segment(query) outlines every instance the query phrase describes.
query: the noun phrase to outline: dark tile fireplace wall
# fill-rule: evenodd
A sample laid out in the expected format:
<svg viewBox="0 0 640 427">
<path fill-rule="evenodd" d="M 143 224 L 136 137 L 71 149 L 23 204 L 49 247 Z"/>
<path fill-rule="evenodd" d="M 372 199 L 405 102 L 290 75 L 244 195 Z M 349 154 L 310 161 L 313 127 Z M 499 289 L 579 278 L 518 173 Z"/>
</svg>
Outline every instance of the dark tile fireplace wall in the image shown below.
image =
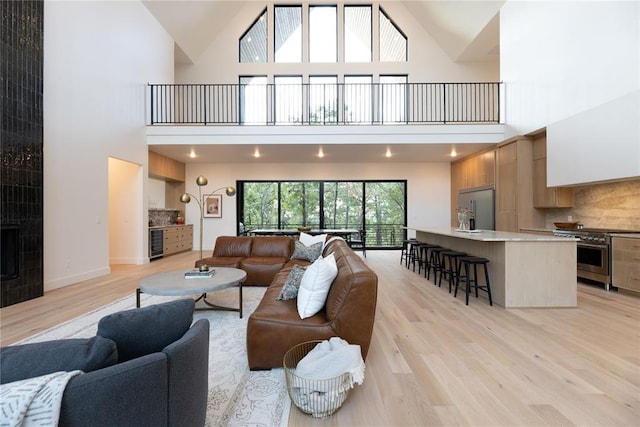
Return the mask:
<svg viewBox="0 0 640 427">
<path fill-rule="evenodd" d="M 43 295 L 43 25 L 44 1 L 17 1 L 1 1 L 2 20 L 0 52 L 0 73 L 2 112 L 2 127 L 0 137 L 0 160 L 1 164 L 0 181 L 0 212 L 1 234 L 0 254 L 2 269 L 0 281 L 0 308 Z"/>
</svg>

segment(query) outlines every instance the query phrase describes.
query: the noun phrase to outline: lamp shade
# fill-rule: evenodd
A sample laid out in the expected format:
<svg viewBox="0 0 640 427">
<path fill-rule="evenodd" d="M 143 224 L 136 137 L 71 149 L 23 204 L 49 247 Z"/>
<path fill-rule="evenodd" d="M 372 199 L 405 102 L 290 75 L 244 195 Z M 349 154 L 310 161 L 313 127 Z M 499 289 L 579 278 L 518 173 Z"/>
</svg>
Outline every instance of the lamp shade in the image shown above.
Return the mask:
<svg viewBox="0 0 640 427">
<path fill-rule="evenodd" d="M 207 178 L 201 175 L 196 178 L 196 184 L 199 186 L 204 186 L 208 184 L 208 182 Z"/>
<path fill-rule="evenodd" d="M 235 196 L 236 192 L 236 191 L 235 187 L 231 187 L 231 186 L 226 188 L 225 192 L 227 196 L 231 197 Z"/>
<path fill-rule="evenodd" d="M 180 196 L 180 202 L 185 203 L 185 204 L 190 202 L 191 198 L 189 194 L 187 193 L 185 193 Z"/>
</svg>

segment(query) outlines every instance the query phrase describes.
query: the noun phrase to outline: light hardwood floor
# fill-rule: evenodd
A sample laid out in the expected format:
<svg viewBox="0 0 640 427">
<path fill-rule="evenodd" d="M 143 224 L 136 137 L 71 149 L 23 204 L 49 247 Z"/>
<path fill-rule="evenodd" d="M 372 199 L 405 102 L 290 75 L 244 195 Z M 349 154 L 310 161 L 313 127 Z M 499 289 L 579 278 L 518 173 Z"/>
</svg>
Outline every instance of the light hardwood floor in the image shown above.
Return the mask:
<svg viewBox="0 0 640 427">
<path fill-rule="evenodd" d="M 440 287 L 399 265 L 399 253 L 394 251 L 367 251 L 367 260 L 379 277 L 378 309 L 371 348 L 367 359 L 365 383 L 353 390 L 342 408 L 328 419 L 315 420 L 292 408 L 289 426 L 414 426 L 437 425 L 502 426 L 529 425 L 640 426 L 640 298 L 588 285 L 578 284 L 578 307 L 569 309 L 508 309 L 488 305 L 486 298 L 472 299 L 467 307 L 461 294 L 455 300 L 445 287 Z M 140 278 L 161 271 L 189 267 L 197 257 L 197 252 L 176 255 L 142 266 L 114 266 L 110 275 L 50 292 L 43 297 L 0 310 L 1 345 L 6 345 L 134 292 Z"/>
</svg>

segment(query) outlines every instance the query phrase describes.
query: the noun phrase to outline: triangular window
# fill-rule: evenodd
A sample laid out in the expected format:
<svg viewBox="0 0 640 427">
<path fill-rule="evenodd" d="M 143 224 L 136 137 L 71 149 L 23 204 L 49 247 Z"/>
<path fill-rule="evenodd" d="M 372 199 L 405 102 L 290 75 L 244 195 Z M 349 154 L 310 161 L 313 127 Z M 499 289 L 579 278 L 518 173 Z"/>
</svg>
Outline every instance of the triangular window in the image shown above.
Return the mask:
<svg viewBox="0 0 640 427">
<path fill-rule="evenodd" d="M 381 7 L 379 13 L 379 27 L 380 49 L 380 62 L 407 62 L 407 37 L 387 15 Z"/>
<path fill-rule="evenodd" d="M 239 49 L 240 63 L 267 63 L 267 11 L 266 7 L 260 15 L 249 28 L 240 38 L 239 43 Z"/>
</svg>

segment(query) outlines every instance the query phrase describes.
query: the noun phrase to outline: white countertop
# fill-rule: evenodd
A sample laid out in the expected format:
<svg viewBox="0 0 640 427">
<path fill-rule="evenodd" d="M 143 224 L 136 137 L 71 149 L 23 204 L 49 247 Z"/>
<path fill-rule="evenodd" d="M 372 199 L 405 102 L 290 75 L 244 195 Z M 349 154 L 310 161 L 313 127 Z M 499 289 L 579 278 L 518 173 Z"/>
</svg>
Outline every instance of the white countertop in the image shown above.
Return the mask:
<svg viewBox="0 0 640 427">
<path fill-rule="evenodd" d="M 428 227 L 406 227 L 407 229 L 446 236 L 479 241 L 509 242 L 522 241 L 530 242 L 543 241 L 547 241 L 551 242 L 558 241 L 577 241 L 578 239 L 548 235 L 508 232 L 485 230 L 463 231 L 459 231 L 455 228 L 451 227 L 432 228 Z"/>
<path fill-rule="evenodd" d="M 622 237 L 629 238 L 640 239 L 640 233 L 636 234 L 632 233 L 612 233 L 611 236 L 614 237 Z"/>
</svg>

